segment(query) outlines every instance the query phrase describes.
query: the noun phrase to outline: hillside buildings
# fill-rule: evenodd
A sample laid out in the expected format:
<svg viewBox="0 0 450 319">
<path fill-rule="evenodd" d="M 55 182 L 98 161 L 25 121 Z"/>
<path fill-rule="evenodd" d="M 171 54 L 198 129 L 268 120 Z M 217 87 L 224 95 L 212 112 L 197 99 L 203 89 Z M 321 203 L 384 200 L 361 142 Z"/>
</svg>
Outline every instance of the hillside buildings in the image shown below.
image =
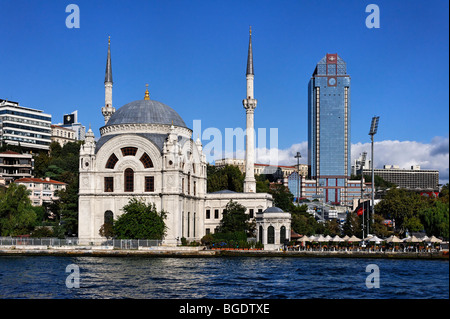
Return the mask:
<svg viewBox="0 0 450 319">
<path fill-rule="evenodd" d="M 36 153 L 40 151 L 48 151 L 51 140 L 51 122 L 52 118 L 50 114 L 46 114 L 41 110 L 34 109 L 27 107 L 20 106 L 18 102 L 9 101 L 0 99 L 0 139 L 2 144 L 20 145 L 24 151 Z"/>
<path fill-rule="evenodd" d="M 52 142 L 57 142 L 63 147 L 66 143 L 71 142 L 75 142 L 76 140 L 76 132 L 72 129 L 56 125 L 51 125 L 52 134 L 51 139 Z"/>
<path fill-rule="evenodd" d="M 31 154 L 22 154 L 8 150 L 0 153 L 0 185 L 7 185 L 16 179 L 24 178 L 28 178 L 32 177 L 32 173 L 34 165 L 34 161 Z"/>
<path fill-rule="evenodd" d="M 66 188 L 67 184 L 59 181 L 52 180 L 49 178 L 32 178 L 28 177 L 15 180 L 15 184 L 24 185 L 30 192 L 29 197 L 31 201 L 33 206 L 40 206 L 45 203 L 49 203 L 55 200 L 59 199 L 58 195 L 54 192 L 62 190 Z"/>
<path fill-rule="evenodd" d="M 421 169 L 419 165 L 412 166 L 408 169 L 400 169 L 398 165 L 384 165 L 382 169 L 374 169 L 374 174 L 381 177 L 386 181 L 393 183 L 399 187 L 413 190 L 434 191 L 439 191 L 439 170 L 429 170 Z M 371 170 L 363 169 L 363 174 L 367 175 L 371 174 Z"/>
<path fill-rule="evenodd" d="M 85 139 L 86 131 L 86 127 L 79 122 L 78 119 L 78 111 L 76 110 L 69 114 L 65 114 L 63 117 L 63 123 L 59 123 L 55 125 L 68 129 L 69 129 L 75 132 L 74 139 L 77 140 L 82 141 Z"/>
</svg>

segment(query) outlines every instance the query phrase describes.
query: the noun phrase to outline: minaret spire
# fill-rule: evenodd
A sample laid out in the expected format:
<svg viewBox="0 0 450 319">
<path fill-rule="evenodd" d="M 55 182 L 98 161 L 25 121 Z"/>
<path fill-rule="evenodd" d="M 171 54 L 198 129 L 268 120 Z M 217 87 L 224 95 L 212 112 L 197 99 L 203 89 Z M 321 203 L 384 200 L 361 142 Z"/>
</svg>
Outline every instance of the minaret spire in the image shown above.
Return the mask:
<svg viewBox="0 0 450 319">
<path fill-rule="evenodd" d="M 102 109 L 102 113 L 104 117 L 105 123 L 106 124 L 111 116 L 115 111 L 115 109 L 112 105 L 112 88 L 113 84 L 112 75 L 111 56 L 110 47 L 110 37 L 108 37 L 108 46 L 107 59 L 105 75 L 105 105 Z"/>
<path fill-rule="evenodd" d="M 247 75 L 254 75 L 253 62 L 252 45 L 251 32 L 252 34 L 251 27 L 250 25 L 249 34 L 249 44 L 248 51 L 247 68 Z"/>
<path fill-rule="evenodd" d="M 112 76 L 111 58 L 110 47 L 110 35 L 108 38 L 108 48 L 107 59 L 105 75 L 105 85 L 108 81 L 109 82 L 113 83 Z"/>
<path fill-rule="evenodd" d="M 246 76 L 247 86 L 247 92 L 246 99 L 243 100 L 243 105 L 246 110 L 246 165 L 245 169 L 244 192 L 251 192 L 256 193 L 256 181 L 254 175 L 254 168 L 255 146 L 254 137 L 255 133 L 254 126 L 254 111 L 258 102 L 254 97 L 254 90 L 253 83 L 254 77 L 253 60 L 251 36 L 251 28 L 250 26 L 249 37 L 249 41 L 247 65 L 247 72 Z"/>
</svg>

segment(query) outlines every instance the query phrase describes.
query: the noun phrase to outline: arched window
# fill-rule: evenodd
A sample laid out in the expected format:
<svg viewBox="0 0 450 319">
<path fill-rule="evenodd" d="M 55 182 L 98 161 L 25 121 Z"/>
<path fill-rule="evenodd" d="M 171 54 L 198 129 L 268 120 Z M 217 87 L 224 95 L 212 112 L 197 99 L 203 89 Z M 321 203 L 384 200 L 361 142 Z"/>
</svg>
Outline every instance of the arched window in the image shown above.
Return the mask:
<svg viewBox="0 0 450 319">
<path fill-rule="evenodd" d="M 286 239 L 286 228 L 285 226 L 281 226 L 280 231 L 280 244 L 284 244 L 284 243 Z"/>
<path fill-rule="evenodd" d="M 191 174 L 189 171 L 188 176 L 187 187 L 187 191 L 188 195 L 190 195 L 190 191 L 191 179 Z"/>
<path fill-rule="evenodd" d="M 118 160 L 118 159 L 114 153 L 112 153 L 107 162 L 105 167 L 111 169 L 113 169 L 115 166 Z"/>
<path fill-rule="evenodd" d="M 193 237 L 197 236 L 196 235 L 196 214 L 194 211 L 193 218 Z"/>
<path fill-rule="evenodd" d="M 134 190 L 134 172 L 131 168 L 127 168 L 124 173 L 124 191 L 127 192 L 133 192 Z"/>
<path fill-rule="evenodd" d="M 262 243 L 263 243 L 263 227 L 261 226 L 259 226 L 259 242 Z"/>
<path fill-rule="evenodd" d="M 109 210 L 107 210 L 104 214 L 104 224 L 107 224 L 112 225 L 113 223 L 113 212 Z"/>
<path fill-rule="evenodd" d="M 145 153 L 141 156 L 140 160 L 144 166 L 144 168 L 152 168 L 153 166 L 153 164 L 148 154 L 146 153 Z"/>
<path fill-rule="evenodd" d="M 123 147 L 125 148 L 121 148 L 122 154 L 124 156 L 135 156 L 136 152 L 137 152 L 137 148 L 135 147 Z"/>
<path fill-rule="evenodd" d="M 267 243 L 270 244 L 274 244 L 275 242 L 275 231 L 273 226 L 269 226 L 268 229 L 268 239 Z"/>
<path fill-rule="evenodd" d="M 190 212 L 188 212 L 187 217 L 187 237 L 190 237 Z"/>
<path fill-rule="evenodd" d="M 183 238 L 184 236 L 184 211 L 182 212 L 181 223 L 181 232 Z"/>
</svg>

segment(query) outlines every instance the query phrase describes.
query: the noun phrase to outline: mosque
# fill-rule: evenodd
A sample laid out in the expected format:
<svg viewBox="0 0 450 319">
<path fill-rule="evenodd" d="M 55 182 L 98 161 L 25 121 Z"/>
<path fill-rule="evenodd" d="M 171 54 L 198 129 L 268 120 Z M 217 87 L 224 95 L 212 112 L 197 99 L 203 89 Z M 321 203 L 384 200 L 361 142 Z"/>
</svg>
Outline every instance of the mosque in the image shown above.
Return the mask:
<svg viewBox="0 0 450 319">
<path fill-rule="evenodd" d="M 226 190 L 207 194 L 207 161 L 202 149 L 201 140 L 192 140 L 192 131 L 174 109 L 160 102 L 151 99 L 147 87 L 143 100 L 137 100 L 124 105 L 116 110 L 113 106 L 112 99 L 113 78 L 112 74 L 110 40 L 109 39 L 105 77 L 105 106 L 101 109 L 105 124 L 100 130 L 100 137 L 97 142 L 91 129 L 86 133 L 85 144 L 80 148 L 79 226 L 78 236 L 81 243 L 98 243 L 103 239 L 99 233 L 101 226 L 108 220 L 116 219 L 123 213 L 122 209 L 132 197 L 142 198 L 149 203 L 154 203 L 158 211 L 163 210 L 167 213 L 166 225 L 167 232 L 162 245 L 173 246 L 179 244 L 182 237 L 190 241 L 199 241 L 205 234 L 213 233 L 219 225 L 224 209 L 230 200 L 238 202 L 247 208 L 246 213 L 257 222 L 257 238 L 269 247 L 276 247 L 290 237 L 290 215 L 273 206 L 273 198 L 269 193 L 256 193 L 256 183 L 254 175 L 254 113 L 257 103 L 253 93 L 253 81 L 254 77 L 251 32 L 250 28 L 246 79 L 247 83 L 247 94 L 243 104 L 246 114 L 247 131 L 246 148 L 246 171 L 243 192 L 239 193 Z"/>
</svg>

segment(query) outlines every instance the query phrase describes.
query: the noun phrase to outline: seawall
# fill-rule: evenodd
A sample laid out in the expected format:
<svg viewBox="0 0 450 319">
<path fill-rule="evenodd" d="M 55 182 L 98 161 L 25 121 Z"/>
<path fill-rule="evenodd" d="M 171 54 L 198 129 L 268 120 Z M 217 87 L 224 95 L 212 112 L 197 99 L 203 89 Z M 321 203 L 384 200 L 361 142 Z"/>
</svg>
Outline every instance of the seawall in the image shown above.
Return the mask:
<svg viewBox="0 0 450 319">
<path fill-rule="evenodd" d="M 156 249 L 132 249 L 128 250 L 120 249 L 100 249 L 93 247 L 59 248 L 51 248 L 43 246 L 35 247 L 18 247 L 0 247 L 0 256 L 55 256 L 78 257 L 86 256 L 93 257 L 192 257 L 276 257 L 299 258 L 303 257 L 312 258 L 374 258 L 397 259 L 434 259 L 449 260 L 448 251 L 430 252 L 392 252 L 342 251 L 288 251 L 284 252 L 280 251 L 248 250 L 221 250 L 183 249 L 186 247 L 159 247 Z"/>
</svg>

